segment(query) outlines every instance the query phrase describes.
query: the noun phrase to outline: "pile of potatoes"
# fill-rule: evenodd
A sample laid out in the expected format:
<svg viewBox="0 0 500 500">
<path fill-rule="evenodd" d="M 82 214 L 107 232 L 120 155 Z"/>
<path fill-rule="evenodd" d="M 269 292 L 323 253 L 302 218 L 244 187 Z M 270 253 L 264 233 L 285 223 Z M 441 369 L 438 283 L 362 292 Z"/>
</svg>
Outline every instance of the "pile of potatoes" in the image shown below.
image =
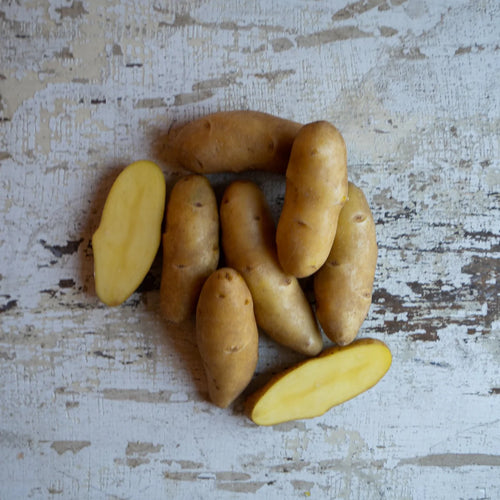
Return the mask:
<svg viewBox="0 0 500 500">
<path fill-rule="evenodd" d="M 375 223 L 363 192 L 348 180 L 346 146 L 341 134 L 330 122 L 320 121 L 304 125 L 256 111 L 215 112 L 169 133 L 165 147 L 169 162 L 192 173 L 184 176 L 173 187 L 166 208 L 165 232 L 161 235 L 165 206 L 165 180 L 159 167 L 148 161 L 139 161 L 126 168 L 115 181 L 104 207 L 101 223 L 93 238 L 96 293 L 104 303 L 116 306 L 132 294 L 147 273 L 162 242 L 161 311 L 166 320 L 177 324 L 196 314 L 196 338 L 207 379 L 209 395 L 213 403 L 225 409 L 247 388 L 258 362 L 258 336 L 260 330 L 279 343 L 304 355 L 306 360 L 277 376 L 246 401 L 247 415 L 260 426 L 316 416 L 374 386 L 388 370 L 392 359 L 386 344 L 372 338 L 354 341 L 370 307 L 377 256 Z M 221 172 L 239 172 L 250 169 L 286 174 L 285 199 L 276 227 L 263 191 L 254 182 L 237 180 L 227 185 L 219 206 L 206 175 Z M 308 302 L 299 280 L 313 275 L 316 309 Z M 321 329 L 337 346 L 324 350 Z M 225 267 L 219 267 L 221 243 Z"/>
</svg>

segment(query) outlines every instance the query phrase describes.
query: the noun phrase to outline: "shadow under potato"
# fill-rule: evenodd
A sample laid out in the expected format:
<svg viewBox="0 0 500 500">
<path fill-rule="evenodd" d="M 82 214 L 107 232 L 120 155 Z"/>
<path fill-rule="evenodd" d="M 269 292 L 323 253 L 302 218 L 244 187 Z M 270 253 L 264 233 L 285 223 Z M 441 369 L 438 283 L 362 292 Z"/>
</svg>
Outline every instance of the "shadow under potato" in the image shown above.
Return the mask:
<svg viewBox="0 0 500 500">
<path fill-rule="evenodd" d="M 83 251 L 80 256 L 79 267 L 79 280 L 87 296 L 91 296 L 95 297 L 94 268 L 92 249 L 92 238 L 99 225 L 102 213 L 107 197 L 112 186 L 118 176 L 126 165 L 103 169 L 104 171 L 96 185 L 89 193 L 90 202 L 86 211 L 86 217 L 81 234 Z"/>
<path fill-rule="evenodd" d="M 208 400 L 208 390 L 204 371 L 200 354 L 196 342 L 195 321 L 193 317 L 179 324 L 163 321 L 163 338 L 168 347 L 174 350 L 176 356 L 189 372 L 195 389 L 200 397 L 204 400 Z"/>
</svg>

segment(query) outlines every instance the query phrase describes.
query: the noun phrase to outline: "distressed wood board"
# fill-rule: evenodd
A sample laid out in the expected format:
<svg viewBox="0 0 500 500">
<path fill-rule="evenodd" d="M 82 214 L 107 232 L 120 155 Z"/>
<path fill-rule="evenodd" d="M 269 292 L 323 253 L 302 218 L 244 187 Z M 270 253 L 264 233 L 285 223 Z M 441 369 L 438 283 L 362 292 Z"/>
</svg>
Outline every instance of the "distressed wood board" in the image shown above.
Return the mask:
<svg viewBox="0 0 500 500">
<path fill-rule="evenodd" d="M 499 344 L 500 170 L 499 131 L 500 5 L 496 0 L 237 1 L 207 0 L 142 2 L 138 0 L 0 1 L 0 462 L 0 499 L 41 498 L 95 499 L 180 498 L 499 499 L 500 493 L 500 348 Z M 138 292 L 119 308 L 107 308 L 95 298 L 91 241 L 107 192 L 122 167 L 144 157 L 160 163 L 170 188 L 179 176 L 161 157 L 161 139 L 170 127 L 216 110 L 256 109 L 302 122 L 326 119 L 338 126 L 348 145 L 349 177 L 365 191 L 375 216 L 380 249 L 372 308 L 359 336 L 383 339 L 393 352 L 393 365 L 384 379 L 368 392 L 318 418 L 259 429 L 242 414 L 242 397 L 230 409 L 220 410 L 207 401 L 206 385 L 193 334 L 194 323 L 177 328 L 167 326 L 158 315 L 159 258 Z M 271 374 L 300 359 L 262 336 L 258 371 L 247 392 L 259 387 Z M 284 181 L 278 176 L 245 173 L 262 187 L 277 217 L 283 200 Z M 210 177 L 219 195 L 232 176 Z"/>
</svg>

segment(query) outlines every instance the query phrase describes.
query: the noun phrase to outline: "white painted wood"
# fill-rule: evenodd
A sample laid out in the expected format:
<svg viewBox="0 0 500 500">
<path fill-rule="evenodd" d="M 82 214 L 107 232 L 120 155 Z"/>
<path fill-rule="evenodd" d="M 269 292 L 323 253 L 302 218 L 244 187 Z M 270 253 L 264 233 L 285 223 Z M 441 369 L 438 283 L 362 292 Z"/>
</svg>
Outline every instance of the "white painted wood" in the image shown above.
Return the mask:
<svg viewBox="0 0 500 500">
<path fill-rule="evenodd" d="M 414 0 L 226 2 L 221 0 L 141 2 L 137 0 L 20 2 L 0 1 L 0 312 L 0 499 L 217 498 L 500 499 L 499 243 L 500 225 L 499 77 L 500 5 L 494 0 Z M 159 261 L 155 264 L 144 287 L 120 308 L 105 308 L 94 296 L 90 240 L 109 189 L 120 168 L 142 157 L 160 162 L 170 186 L 178 176 L 162 159 L 158 144 L 169 127 L 215 110 L 258 109 L 299 121 L 330 120 L 342 131 L 349 150 L 349 177 L 364 189 L 375 215 L 380 249 L 373 306 L 360 334 L 385 340 L 395 359 L 387 376 L 374 389 L 316 419 L 259 429 L 242 414 L 242 397 L 228 410 L 220 410 L 207 401 L 206 386 L 190 324 L 182 328 L 167 327 L 158 316 Z M 274 372 L 300 359 L 262 337 L 258 371 L 247 392 L 257 388 Z M 284 190 L 283 179 L 247 173 L 263 187 L 277 215 Z M 230 176 L 210 177 L 219 194 Z"/>
</svg>

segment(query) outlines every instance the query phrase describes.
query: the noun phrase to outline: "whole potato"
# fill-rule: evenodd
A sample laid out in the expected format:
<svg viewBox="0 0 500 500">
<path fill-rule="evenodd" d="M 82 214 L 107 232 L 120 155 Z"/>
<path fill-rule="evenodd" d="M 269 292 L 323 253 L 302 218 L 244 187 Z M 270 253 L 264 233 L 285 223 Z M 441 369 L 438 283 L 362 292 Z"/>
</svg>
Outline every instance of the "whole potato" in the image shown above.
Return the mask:
<svg viewBox="0 0 500 500">
<path fill-rule="evenodd" d="M 334 240 L 339 213 L 347 197 L 347 160 L 345 143 L 339 131 L 331 124 L 324 120 L 306 125 L 301 128 L 294 141 L 286 174 L 286 189 L 283 207 L 277 226 L 276 241 L 279 261 L 284 271 L 299 278 L 310 276 L 320 268 L 326 260 Z"/>
<path fill-rule="evenodd" d="M 314 286 L 316 301 L 316 314 L 325 334 L 333 341 L 340 345 L 346 345 L 353 341 L 370 308 L 377 257 L 377 247 L 375 225 L 373 217 L 367 201 L 361 189 L 349 182 L 348 199 L 340 213 L 336 235 L 331 251 L 325 264 L 314 277 Z"/>
<path fill-rule="evenodd" d="M 252 296 L 242 276 L 236 270 L 226 267 L 213 272 L 203 285 L 197 306 L 196 319 L 196 338 L 207 379 L 209 395 L 213 403 L 222 408 L 229 406 L 247 386 L 253 375 L 258 361 L 258 331 L 254 313 Z"/>
<path fill-rule="evenodd" d="M 163 315 L 169 321 L 178 323 L 186 319 L 195 312 L 197 300 L 203 284 L 207 277 L 217 268 L 219 257 L 219 221 L 216 197 L 209 182 L 204 176 L 190 175 L 180 179 L 173 187 L 167 207 L 165 232 L 162 237 L 163 247 L 163 260 L 160 293 L 160 308 Z"/>
<path fill-rule="evenodd" d="M 313 312 L 296 278 L 284 272 L 278 262 L 275 243 L 275 226 L 268 205 L 262 192 L 256 184 L 248 181 L 236 181 L 228 186 L 223 196 L 220 211 L 223 249 L 227 263 L 242 274 L 252 294 L 257 323 L 268 335 L 278 342 L 301 353 L 312 356 L 318 354 L 322 348 L 322 338 Z"/>
<path fill-rule="evenodd" d="M 168 162 L 193 172 L 204 174 L 229 171 L 238 172 L 250 169 L 266 170 L 281 173 L 285 171 L 294 138 L 301 126 L 300 124 L 265 113 L 256 111 L 230 111 L 214 113 L 188 123 L 178 129 L 172 130 L 167 136 L 165 146 L 165 155 Z"/>
</svg>

